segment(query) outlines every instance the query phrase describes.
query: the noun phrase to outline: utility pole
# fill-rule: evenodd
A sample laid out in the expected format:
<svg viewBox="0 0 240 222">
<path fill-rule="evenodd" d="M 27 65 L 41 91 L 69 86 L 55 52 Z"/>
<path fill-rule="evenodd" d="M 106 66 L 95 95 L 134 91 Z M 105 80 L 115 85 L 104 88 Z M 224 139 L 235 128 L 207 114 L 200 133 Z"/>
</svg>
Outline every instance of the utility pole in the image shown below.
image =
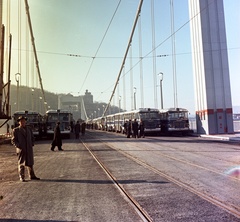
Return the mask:
<svg viewBox="0 0 240 222">
<path fill-rule="evenodd" d="M 5 28 L 1 23 L 1 30 L 0 34 L 1 36 L 0 53 L 1 51 L 0 56 L 0 115 L 2 118 L 3 114 L 3 106 L 2 108 L 3 100 L 3 79 L 4 63 L 4 38 Z"/>
<path fill-rule="evenodd" d="M 3 60 L 4 50 L 4 26 L 2 24 L 2 0 L 0 0 L 0 25 L 1 29 L 0 34 L 0 44 L 1 42 L 0 51 L 0 114 L 2 117 L 3 113 L 2 113 L 3 111 L 2 107 L 3 101 L 3 64 L 4 58 Z"/>
</svg>

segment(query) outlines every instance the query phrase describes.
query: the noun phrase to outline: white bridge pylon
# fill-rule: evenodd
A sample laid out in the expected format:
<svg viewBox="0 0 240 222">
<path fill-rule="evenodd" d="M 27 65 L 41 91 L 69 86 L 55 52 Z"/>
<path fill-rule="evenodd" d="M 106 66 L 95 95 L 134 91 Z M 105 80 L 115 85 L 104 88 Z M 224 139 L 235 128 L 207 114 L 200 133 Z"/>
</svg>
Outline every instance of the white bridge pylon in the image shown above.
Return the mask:
<svg viewBox="0 0 240 222">
<path fill-rule="evenodd" d="M 191 21 L 190 25 L 191 33 L 193 69 L 195 84 L 195 101 L 197 121 L 197 132 L 200 134 L 229 134 L 234 132 L 233 127 L 232 105 L 231 94 L 228 59 L 226 33 L 225 26 L 223 0 L 189 0 L 189 9 Z"/>
</svg>

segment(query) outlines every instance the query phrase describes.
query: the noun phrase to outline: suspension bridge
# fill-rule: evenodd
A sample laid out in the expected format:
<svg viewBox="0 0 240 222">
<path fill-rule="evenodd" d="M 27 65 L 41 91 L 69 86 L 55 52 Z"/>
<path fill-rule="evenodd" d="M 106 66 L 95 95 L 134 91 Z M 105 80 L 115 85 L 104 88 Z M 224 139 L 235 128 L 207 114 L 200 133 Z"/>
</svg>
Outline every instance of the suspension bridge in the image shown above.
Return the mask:
<svg viewBox="0 0 240 222">
<path fill-rule="evenodd" d="M 189 19 L 181 26 L 175 29 L 175 22 L 176 2 L 173 0 L 168 1 L 168 5 L 170 24 L 168 24 L 170 31 L 169 35 L 159 43 L 156 39 L 156 14 L 157 2 L 153 0 L 148 2 L 141 0 L 135 6 L 135 14 L 132 18 L 132 23 L 127 42 L 114 83 L 109 94 L 109 99 L 105 108 L 103 115 L 107 113 L 110 105 L 117 99 L 119 107 L 123 103 L 123 110 L 127 109 L 127 103 L 130 104 L 129 110 L 136 108 L 136 90 L 138 90 L 140 97 L 140 103 L 139 107 L 145 107 L 146 102 L 145 93 L 146 88 L 144 79 L 151 79 L 153 106 L 163 108 L 162 84 L 164 73 L 157 71 L 157 58 L 171 57 L 172 63 L 172 103 L 175 108 L 179 107 L 178 96 L 179 88 L 177 79 L 176 42 L 176 35 L 186 24 L 190 24 L 192 47 L 193 68 L 195 81 L 195 98 L 198 129 L 199 133 L 213 134 L 218 133 L 233 133 L 232 108 L 230 86 L 228 61 L 224 15 L 223 1 L 208 0 L 204 2 L 200 1 L 189 1 Z M 31 7 L 29 5 L 28 0 L 20 1 L 14 5 L 17 12 L 17 37 L 17 61 L 13 62 L 18 71 L 15 75 L 15 79 L 18 85 L 22 84 L 22 78 L 24 73 L 27 86 L 40 88 L 42 93 L 42 102 L 46 111 L 48 108 L 48 102 L 45 95 L 44 85 L 42 80 L 41 65 L 38 58 L 39 51 L 35 40 L 34 25 L 32 21 Z M 12 75 L 10 70 L 13 65 L 11 59 L 12 45 L 11 22 L 13 2 L 1 0 L 1 20 L 6 22 L 2 27 L 1 37 L 2 41 L 1 54 L 1 74 L 2 84 L 0 89 L 1 93 L 1 113 L 2 119 L 10 119 L 11 115 L 10 106 L 10 84 Z M 100 58 L 100 50 L 107 36 L 117 14 L 121 7 L 122 1 L 118 1 L 110 18 L 109 22 L 95 53 L 89 57 L 91 61 L 85 75 L 81 78 L 80 91 L 81 92 L 90 75 L 97 58 Z M 142 15 L 144 7 L 149 7 L 150 28 L 151 42 L 147 43 L 143 42 L 143 33 L 142 26 L 144 22 L 142 19 Z M 167 41 L 171 42 L 171 54 L 161 54 L 159 48 Z M 151 74 L 145 74 L 144 61 L 150 58 L 152 61 Z M 139 67 L 138 87 L 135 86 L 133 75 L 133 69 Z M 72 58 L 77 58 L 88 57 L 83 55 L 71 53 L 63 53 L 62 55 Z M 144 43 L 152 46 L 147 52 L 143 48 Z M 127 90 L 125 77 L 129 74 L 129 86 Z M 157 86 L 161 87 L 159 95 L 162 98 L 159 104 Z M 138 45 L 138 55 L 133 49 L 134 44 Z M 24 28 L 27 33 L 23 33 L 23 20 L 27 21 Z M 25 57 L 23 60 L 23 52 L 26 52 Z M 159 85 L 157 78 L 160 78 Z"/>
</svg>

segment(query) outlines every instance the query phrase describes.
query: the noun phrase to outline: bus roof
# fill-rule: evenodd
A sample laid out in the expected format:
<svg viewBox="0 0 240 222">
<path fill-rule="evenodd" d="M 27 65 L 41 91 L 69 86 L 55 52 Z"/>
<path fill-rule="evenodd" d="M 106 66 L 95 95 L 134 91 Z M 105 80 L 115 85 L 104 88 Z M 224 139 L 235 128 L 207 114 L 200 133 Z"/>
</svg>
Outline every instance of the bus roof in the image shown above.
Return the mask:
<svg viewBox="0 0 240 222">
<path fill-rule="evenodd" d="M 16 113 L 15 111 L 13 115 L 29 115 L 33 114 L 40 115 L 40 113 L 35 111 L 16 111 Z"/>
<path fill-rule="evenodd" d="M 188 112 L 188 110 L 184 108 L 169 108 L 165 109 L 160 109 L 159 111 L 160 113 L 169 112 Z"/>
<path fill-rule="evenodd" d="M 47 113 L 45 114 L 52 113 L 50 114 L 57 113 L 72 113 L 70 111 L 66 110 L 49 110 L 45 112 Z"/>
<path fill-rule="evenodd" d="M 150 111 L 155 112 L 159 112 L 159 110 L 155 108 L 139 108 L 139 112 L 152 112 Z"/>
</svg>

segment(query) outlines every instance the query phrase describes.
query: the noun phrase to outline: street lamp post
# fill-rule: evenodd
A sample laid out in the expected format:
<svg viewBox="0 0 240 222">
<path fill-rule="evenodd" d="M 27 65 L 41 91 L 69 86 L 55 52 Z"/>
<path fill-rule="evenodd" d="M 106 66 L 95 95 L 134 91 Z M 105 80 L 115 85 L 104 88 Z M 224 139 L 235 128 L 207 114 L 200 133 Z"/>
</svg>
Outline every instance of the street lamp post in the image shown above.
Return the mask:
<svg viewBox="0 0 240 222">
<path fill-rule="evenodd" d="M 121 111 L 121 96 L 119 96 L 119 114 Z"/>
<path fill-rule="evenodd" d="M 41 96 L 39 97 L 40 101 L 39 99 L 40 104 L 40 108 L 39 106 L 40 110 L 40 113 L 42 113 L 42 97 Z"/>
<path fill-rule="evenodd" d="M 100 108 L 98 108 L 98 117 L 100 117 Z"/>
<path fill-rule="evenodd" d="M 102 105 L 103 109 L 103 111 L 102 116 L 104 113 L 105 105 Z"/>
<path fill-rule="evenodd" d="M 15 79 L 17 83 L 17 110 L 19 110 L 19 83 L 21 75 L 20 73 L 16 73 L 15 75 Z"/>
<path fill-rule="evenodd" d="M 134 110 L 136 110 L 136 87 L 134 87 Z"/>
<path fill-rule="evenodd" d="M 32 90 L 32 112 L 34 109 L 34 89 L 32 87 L 31 92 Z"/>
<path fill-rule="evenodd" d="M 162 85 L 163 77 L 163 73 L 161 72 L 157 75 L 160 75 L 160 87 L 161 101 L 161 109 L 163 109 L 163 94 Z"/>
</svg>

